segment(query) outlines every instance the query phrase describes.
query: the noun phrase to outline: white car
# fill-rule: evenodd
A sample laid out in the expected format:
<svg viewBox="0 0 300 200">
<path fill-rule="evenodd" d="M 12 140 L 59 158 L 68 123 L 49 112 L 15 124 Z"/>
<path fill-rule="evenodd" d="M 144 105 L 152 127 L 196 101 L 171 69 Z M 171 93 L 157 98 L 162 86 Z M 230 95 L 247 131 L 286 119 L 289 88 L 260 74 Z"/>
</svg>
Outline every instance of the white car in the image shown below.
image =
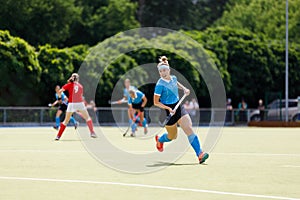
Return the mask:
<svg viewBox="0 0 300 200">
<path fill-rule="evenodd" d="M 285 118 L 285 100 L 281 100 L 281 101 L 278 99 L 270 103 L 265 110 L 264 120 L 273 121 L 277 121 L 284 120 Z M 298 108 L 298 100 L 296 99 L 289 99 L 288 102 L 288 117 L 289 121 L 296 121 L 300 118 L 298 118 L 300 115 L 300 108 Z M 261 121 L 260 112 L 258 109 L 250 113 L 250 120 L 253 121 Z"/>
</svg>

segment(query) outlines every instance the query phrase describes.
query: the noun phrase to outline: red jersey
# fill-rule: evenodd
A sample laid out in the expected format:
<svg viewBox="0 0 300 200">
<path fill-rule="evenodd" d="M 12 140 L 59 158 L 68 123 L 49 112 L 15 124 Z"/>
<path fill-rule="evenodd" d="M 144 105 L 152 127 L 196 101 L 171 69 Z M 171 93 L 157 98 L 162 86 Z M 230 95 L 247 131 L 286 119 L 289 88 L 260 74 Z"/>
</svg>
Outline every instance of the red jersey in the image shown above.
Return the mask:
<svg viewBox="0 0 300 200">
<path fill-rule="evenodd" d="M 79 83 L 70 82 L 66 84 L 62 87 L 62 88 L 67 91 L 68 91 L 69 95 L 69 100 L 68 100 L 71 104 L 72 102 L 74 103 L 83 102 L 83 97 L 82 99 L 83 93 L 83 86 Z"/>
</svg>

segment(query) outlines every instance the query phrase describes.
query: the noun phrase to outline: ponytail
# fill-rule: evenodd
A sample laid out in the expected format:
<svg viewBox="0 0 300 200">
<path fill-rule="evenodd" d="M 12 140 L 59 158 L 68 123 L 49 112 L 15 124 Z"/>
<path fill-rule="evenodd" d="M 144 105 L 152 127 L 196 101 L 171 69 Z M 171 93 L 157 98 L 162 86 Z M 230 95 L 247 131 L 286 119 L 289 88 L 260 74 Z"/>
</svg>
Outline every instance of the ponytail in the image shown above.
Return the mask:
<svg viewBox="0 0 300 200">
<path fill-rule="evenodd" d="M 165 69 L 169 69 L 169 67 L 168 58 L 166 56 L 162 56 L 159 58 L 159 62 L 157 66 L 159 70 L 165 68 Z"/>
<path fill-rule="evenodd" d="M 73 73 L 69 79 L 68 78 L 68 82 L 78 82 L 79 80 L 79 75 L 77 73 Z"/>
<path fill-rule="evenodd" d="M 168 58 L 165 56 L 161 56 L 159 59 L 160 62 L 166 64 L 168 64 Z"/>
</svg>

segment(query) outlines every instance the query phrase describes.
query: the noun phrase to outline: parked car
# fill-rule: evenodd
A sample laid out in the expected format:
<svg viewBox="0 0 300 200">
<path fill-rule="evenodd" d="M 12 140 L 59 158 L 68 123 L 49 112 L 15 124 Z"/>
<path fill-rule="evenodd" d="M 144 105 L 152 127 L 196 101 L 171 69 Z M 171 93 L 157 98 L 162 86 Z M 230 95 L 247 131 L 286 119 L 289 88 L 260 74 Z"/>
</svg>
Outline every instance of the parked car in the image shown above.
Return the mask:
<svg viewBox="0 0 300 200">
<path fill-rule="evenodd" d="M 275 121 L 284 120 L 285 118 L 285 100 L 281 100 L 281 101 L 278 99 L 270 103 L 265 110 L 265 120 L 271 121 Z M 288 117 L 289 121 L 295 121 L 297 120 L 299 115 L 300 115 L 300 112 L 298 108 L 298 100 L 296 99 L 289 99 L 288 102 Z M 253 121 L 261 121 L 260 112 L 258 109 L 250 113 L 250 120 Z"/>
</svg>

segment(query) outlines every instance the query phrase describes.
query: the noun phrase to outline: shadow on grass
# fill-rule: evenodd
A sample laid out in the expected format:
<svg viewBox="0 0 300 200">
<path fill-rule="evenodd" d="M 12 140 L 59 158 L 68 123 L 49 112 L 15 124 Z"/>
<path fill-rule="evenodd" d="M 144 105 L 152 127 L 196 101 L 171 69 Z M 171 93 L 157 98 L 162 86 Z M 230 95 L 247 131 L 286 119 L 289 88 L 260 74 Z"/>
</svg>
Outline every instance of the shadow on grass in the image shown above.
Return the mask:
<svg viewBox="0 0 300 200">
<path fill-rule="evenodd" d="M 156 163 L 151 165 L 147 165 L 147 167 L 156 167 L 171 166 L 191 166 L 200 165 L 199 163 L 178 163 L 162 162 L 158 162 Z M 204 163 L 202 164 L 201 165 L 208 165 Z"/>
</svg>

